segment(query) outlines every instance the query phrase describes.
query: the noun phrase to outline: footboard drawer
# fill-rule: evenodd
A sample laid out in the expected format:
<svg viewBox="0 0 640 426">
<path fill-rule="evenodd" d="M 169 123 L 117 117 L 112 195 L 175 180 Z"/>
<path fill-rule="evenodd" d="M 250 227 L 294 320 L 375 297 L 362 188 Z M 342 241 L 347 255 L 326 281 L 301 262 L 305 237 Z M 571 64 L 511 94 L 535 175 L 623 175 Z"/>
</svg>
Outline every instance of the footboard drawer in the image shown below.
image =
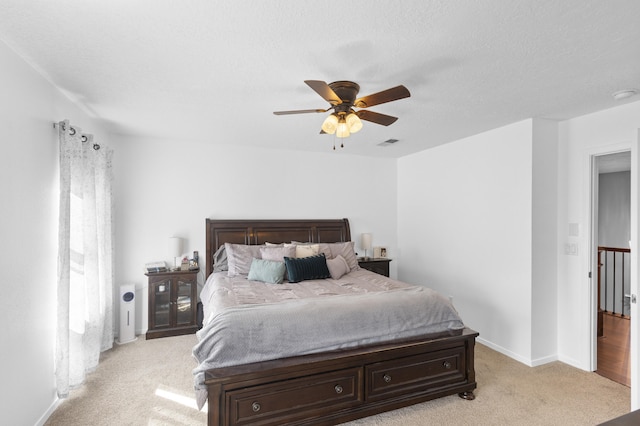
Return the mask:
<svg viewBox="0 0 640 426">
<path fill-rule="evenodd" d="M 351 368 L 294 379 L 253 386 L 239 390 L 229 391 L 226 395 L 229 419 L 228 423 L 234 425 L 279 425 L 300 418 L 313 418 L 315 411 L 326 410 L 330 407 L 335 409 L 351 407 L 362 403 L 362 368 Z"/>
<path fill-rule="evenodd" d="M 465 350 L 464 346 L 452 348 L 368 365 L 365 367 L 366 389 L 366 400 L 371 401 L 409 393 L 420 393 L 421 388 L 426 393 L 435 393 L 449 386 L 453 386 L 465 382 Z"/>
</svg>

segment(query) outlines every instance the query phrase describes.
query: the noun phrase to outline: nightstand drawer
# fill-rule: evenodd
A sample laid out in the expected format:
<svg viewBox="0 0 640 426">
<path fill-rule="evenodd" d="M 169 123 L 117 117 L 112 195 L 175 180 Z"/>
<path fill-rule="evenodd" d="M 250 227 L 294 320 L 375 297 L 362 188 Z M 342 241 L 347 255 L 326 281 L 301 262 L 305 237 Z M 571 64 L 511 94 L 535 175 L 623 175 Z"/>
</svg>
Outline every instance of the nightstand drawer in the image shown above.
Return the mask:
<svg viewBox="0 0 640 426">
<path fill-rule="evenodd" d="M 372 400 L 386 398 L 394 394 L 398 395 L 415 392 L 421 388 L 435 389 L 461 383 L 465 381 L 464 346 L 454 348 L 385 362 L 368 365 L 365 369 L 366 386 L 366 400 Z"/>
<path fill-rule="evenodd" d="M 374 258 L 369 258 L 367 259 L 363 258 L 359 258 L 358 263 L 361 268 L 371 271 L 375 273 L 389 277 L 389 267 L 390 259 Z"/>
<path fill-rule="evenodd" d="M 309 376 L 302 378 L 249 387 L 238 391 L 230 391 L 227 395 L 227 403 L 229 408 L 229 424 L 238 425 L 259 423 L 261 425 L 277 425 L 282 424 L 285 417 L 288 422 L 296 418 L 305 418 L 314 410 L 332 405 L 337 409 L 357 405 L 362 402 L 361 368 L 354 368 Z"/>
</svg>

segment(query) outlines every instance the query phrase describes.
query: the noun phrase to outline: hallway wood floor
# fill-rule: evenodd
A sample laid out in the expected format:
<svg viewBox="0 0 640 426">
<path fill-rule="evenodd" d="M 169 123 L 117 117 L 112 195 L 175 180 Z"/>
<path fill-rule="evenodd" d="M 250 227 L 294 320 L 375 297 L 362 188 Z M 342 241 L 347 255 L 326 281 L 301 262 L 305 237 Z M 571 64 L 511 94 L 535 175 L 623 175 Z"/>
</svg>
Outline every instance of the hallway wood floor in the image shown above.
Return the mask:
<svg viewBox="0 0 640 426">
<path fill-rule="evenodd" d="M 630 387 L 630 322 L 628 318 L 622 318 L 616 315 L 603 314 L 603 336 L 598 338 L 597 343 L 597 368 L 596 373 L 617 382 Z"/>
</svg>

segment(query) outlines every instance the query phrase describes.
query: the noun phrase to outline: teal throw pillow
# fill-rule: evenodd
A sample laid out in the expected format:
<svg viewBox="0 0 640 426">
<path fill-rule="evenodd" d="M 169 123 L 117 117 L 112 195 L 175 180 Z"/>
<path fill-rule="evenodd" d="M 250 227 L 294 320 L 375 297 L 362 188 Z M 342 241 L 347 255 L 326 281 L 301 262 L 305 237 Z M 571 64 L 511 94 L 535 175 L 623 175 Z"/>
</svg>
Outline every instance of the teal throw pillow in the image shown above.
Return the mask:
<svg viewBox="0 0 640 426">
<path fill-rule="evenodd" d="M 279 284 L 283 283 L 286 269 L 285 264 L 281 262 L 261 259 L 253 258 L 248 275 L 249 280 L 265 282 L 268 283 Z"/>
</svg>

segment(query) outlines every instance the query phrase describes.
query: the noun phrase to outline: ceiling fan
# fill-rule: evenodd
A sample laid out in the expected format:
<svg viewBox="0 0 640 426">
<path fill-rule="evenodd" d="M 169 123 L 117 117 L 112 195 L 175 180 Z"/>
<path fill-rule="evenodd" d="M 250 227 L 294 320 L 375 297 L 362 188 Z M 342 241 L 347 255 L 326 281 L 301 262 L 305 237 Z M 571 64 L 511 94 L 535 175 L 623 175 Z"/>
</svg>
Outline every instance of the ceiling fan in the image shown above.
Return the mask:
<svg viewBox="0 0 640 426">
<path fill-rule="evenodd" d="M 399 118 L 363 109 L 357 111 L 353 108 L 365 108 L 405 98 L 410 97 L 410 92 L 405 86 L 401 85 L 360 98 L 356 98 L 361 87 L 356 83 L 349 81 L 338 81 L 327 84 L 326 82 L 317 80 L 305 80 L 305 83 L 332 105 L 326 109 L 315 109 L 284 111 L 275 111 L 274 115 L 281 115 L 311 113 L 322 113 L 332 110 L 334 111 L 323 121 L 321 133 L 334 134 L 339 138 L 345 138 L 361 129 L 363 120 L 386 126 L 393 124 Z"/>
</svg>

